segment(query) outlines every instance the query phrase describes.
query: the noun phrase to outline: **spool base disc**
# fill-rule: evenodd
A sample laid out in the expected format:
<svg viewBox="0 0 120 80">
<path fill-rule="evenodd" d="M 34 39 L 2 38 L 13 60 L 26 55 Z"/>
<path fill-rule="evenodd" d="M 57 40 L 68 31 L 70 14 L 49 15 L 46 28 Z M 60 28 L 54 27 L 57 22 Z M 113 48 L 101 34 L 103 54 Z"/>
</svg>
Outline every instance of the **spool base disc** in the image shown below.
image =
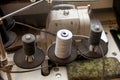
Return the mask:
<svg viewBox="0 0 120 80">
<path fill-rule="evenodd" d="M 49 48 L 48 53 L 48 55 L 51 61 L 60 65 L 64 65 L 69 63 L 73 61 L 77 58 L 77 50 L 73 45 L 72 47 L 71 51 L 72 49 L 71 54 L 68 58 L 63 59 L 56 57 L 55 52 L 54 54 L 55 48 L 55 44 L 54 44 Z"/>
<path fill-rule="evenodd" d="M 102 40 L 100 40 L 100 42 L 98 46 L 96 46 L 96 52 L 90 52 L 89 49 L 89 44 L 90 46 L 88 39 L 89 38 L 85 38 L 83 39 L 82 39 L 80 43 L 78 45 L 78 50 L 79 50 L 81 55 L 85 58 L 90 59 L 100 58 L 106 55 L 108 50 L 107 44 Z M 102 53 L 103 53 L 103 54 L 102 55 Z"/>
<path fill-rule="evenodd" d="M 17 37 L 16 33 L 15 33 L 11 31 L 7 31 L 7 33 L 9 40 L 5 43 L 4 44 L 5 49 L 6 48 L 10 46 L 16 41 Z"/>
<path fill-rule="evenodd" d="M 45 58 L 45 55 L 41 49 L 37 48 L 36 49 L 36 53 L 34 53 L 33 57 L 34 55 L 34 60 L 32 62 L 28 62 L 25 60 L 25 56 L 26 56 L 24 53 L 24 52 L 23 48 L 15 52 L 14 59 L 15 64 L 19 67 L 25 69 L 29 69 L 37 67 L 41 65 Z"/>
</svg>

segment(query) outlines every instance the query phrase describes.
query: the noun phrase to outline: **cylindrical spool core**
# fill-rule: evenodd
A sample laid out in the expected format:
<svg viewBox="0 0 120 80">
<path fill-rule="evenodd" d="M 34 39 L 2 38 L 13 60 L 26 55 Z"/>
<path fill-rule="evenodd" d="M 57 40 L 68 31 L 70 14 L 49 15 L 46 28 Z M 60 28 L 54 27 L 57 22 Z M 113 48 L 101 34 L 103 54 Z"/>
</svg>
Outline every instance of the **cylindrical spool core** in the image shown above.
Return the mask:
<svg viewBox="0 0 120 80">
<path fill-rule="evenodd" d="M 63 30 L 59 30 L 57 33 L 56 43 L 55 48 L 55 53 L 56 57 L 64 59 L 69 57 L 71 54 L 72 38 L 72 34 L 69 30 L 65 29 L 61 29 Z"/>
<path fill-rule="evenodd" d="M 25 34 L 22 38 L 23 46 L 25 55 L 26 55 L 25 59 L 29 62 L 33 61 L 31 60 L 33 59 L 30 59 L 35 57 L 33 56 L 35 52 L 35 36 L 31 34 Z"/>
</svg>

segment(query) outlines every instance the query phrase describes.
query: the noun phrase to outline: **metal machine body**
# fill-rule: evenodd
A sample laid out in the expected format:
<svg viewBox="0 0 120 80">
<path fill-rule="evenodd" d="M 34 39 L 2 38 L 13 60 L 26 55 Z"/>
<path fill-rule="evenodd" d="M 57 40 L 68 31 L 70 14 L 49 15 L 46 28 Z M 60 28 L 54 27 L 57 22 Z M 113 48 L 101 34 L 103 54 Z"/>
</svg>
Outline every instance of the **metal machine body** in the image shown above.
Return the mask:
<svg viewBox="0 0 120 80">
<path fill-rule="evenodd" d="M 46 25 L 46 30 L 49 32 L 56 34 L 58 30 L 62 29 L 66 29 L 70 30 L 73 34 L 74 35 L 83 35 L 88 36 L 89 34 L 90 22 L 89 11 L 89 7 L 91 6 L 87 5 L 89 6 L 82 6 L 75 8 L 75 6 L 71 5 L 62 5 L 64 4 L 60 5 L 57 7 L 57 10 L 56 8 L 50 11 L 50 13 L 48 15 Z M 55 37 L 48 35 L 47 36 L 47 41 L 48 45 L 54 42 L 55 41 Z M 67 8 L 69 7 L 70 9 Z"/>
<path fill-rule="evenodd" d="M 44 31 L 47 31 L 51 33 L 56 34 L 59 30 L 63 29 L 67 29 L 73 33 L 73 37 L 75 35 L 80 35 L 89 36 L 90 28 L 90 27 L 92 23 L 90 19 L 89 12 L 89 7 L 91 6 L 87 5 L 89 6 L 81 6 L 76 8 L 74 5 L 61 5 L 63 6 L 54 7 L 50 13 L 49 13 L 46 24 L 46 30 Z M 38 79 L 45 80 L 68 80 L 68 76 L 66 66 L 62 67 L 59 66 L 58 63 L 54 66 L 56 67 L 52 66 L 52 70 L 51 68 L 50 73 L 48 76 L 45 76 L 41 74 L 41 70 L 38 70 L 27 73 L 22 74 L 21 72 L 21 74 L 17 74 L 13 73 L 11 74 L 13 79 L 11 80 L 40 80 Z M 47 42 L 47 48 L 50 49 L 49 45 L 54 44 L 53 45 L 53 49 L 52 47 L 51 53 L 54 54 L 54 52 L 52 52 L 54 49 L 55 44 L 52 43 L 54 43 L 56 38 L 57 37 L 49 34 L 46 34 Z M 67 58 L 61 59 L 56 58 L 55 60 L 53 59 L 53 61 L 55 61 L 59 62 L 61 64 L 65 64 L 74 60 L 74 59 L 73 59 L 69 61 L 68 56 Z M 101 38 L 105 43 L 106 45 L 108 41 L 107 39 L 104 31 L 103 30 Z M 22 69 L 15 65 L 14 65 L 12 69 L 13 72 L 19 70 L 19 71 L 23 71 L 24 73 L 25 69 Z M 45 52 L 45 56 L 47 57 L 44 57 L 50 60 L 49 53 L 49 49 L 48 52 L 46 50 Z M 14 55 L 13 54 L 9 54 L 8 56 L 8 60 L 11 61 L 13 61 L 13 59 L 12 59 Z M 76 53 L 75 59 L 78 53 L 76 48 L 73 52 L 77 52 Z M 5 80 L 7 80 L 7 79 L 3 73 L 2 76 L 3 76 Z M 102 26 L 99 24 L 96 23 L 98 22 L 92 22 L 97 24 L 94 25 L 98 25 Z M 40 65 L 39 67 L 33 69 L 37 69 L 41 67 Z M 55 56 L 50 57 L 52 58 L 57 57 Z M 67 61 L 67 60 L 68 58 L 68 62 L 63 61 L 65 60 Z M 73 55 L 72 57 L 75 55 L 73 54 L 71 55 Z M 41 42 L 42 44 L 42 39 Z M 43 46 L 38 46 L 41 47 Z M 47 52 L 48 54 L 46 54 Z M 32 70 L 31 68 L 30 70 Z"/>
</svg>

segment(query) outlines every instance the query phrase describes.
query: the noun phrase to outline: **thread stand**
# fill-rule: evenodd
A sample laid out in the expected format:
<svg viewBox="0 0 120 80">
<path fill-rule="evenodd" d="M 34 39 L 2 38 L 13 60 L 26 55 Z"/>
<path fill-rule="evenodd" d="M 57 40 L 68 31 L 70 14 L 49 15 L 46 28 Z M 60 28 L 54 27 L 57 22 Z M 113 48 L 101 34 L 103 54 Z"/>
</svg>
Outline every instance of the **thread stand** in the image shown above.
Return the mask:
<svg viewBox="0 0 120 80">
<path fill-rule="evenodd" d="M 41 65 L 45 58 L 45 55 L 42 50 L 36 47 L 35 42 L 35 36 L 31 34 L 27 34 L 23 36 L 22 39 L 23 43 L 23 47 L 19 50 L 15 52 L 14 59 L 15 64 L 19 67 L 23 68 L 24 69 L 29 69 L 37 67 L 40 65 Z"/>
<path fill-rule="evenodd" d="M 73 44 L 72 46 L 72 32 L 66 29 L 62 29 L 57 32 L 56 43 L 52 45 L 51 46 L 48 50 L 48 55 L 51 61 L 52 61 L 59 65 L 64 65 L 69 63 L 76 59 L 77 55 L 77 50 Z"/>
<path fill-rule="evenodd" d="M 32 62 L 29 62 L 25 59 L 26 55 L 24 52 L 23 48 L 15 52 L 14 59 L 15 64 L 19 67 L 25 69 L 29 69 L 37 67 L 42 64 L 42 63 L 44 60 L 45 56 L 42 50 L 38 48 L 36 48 L 36 51 L 34 55 L 33 54 L 34 58 Z"/>
<path fill-rule="evenodd" d="M 98 45 L 95 47 L 96 51 L 94 52 L 89 51 L 89 48 L 90 44 L 88 38 L 83 38 L 85 39 L 82 39 L 80 43 L 78 45 L 78 50 L 79 50 L 81 55 L 86 58 L 89 59 L 101 58 L 102 57 L 106 55 L 108 50 L 107 44 L 102 40 L 101 39 L 99 45 Z M 102 53 L 103 53 L 103 54 L 102 55 Z"/>
<path fill-rule="evenodd" d="M 106 42 L 102 40 L 101 37 L 103 30 L 103 28 L 101 24 L 98 20 L 92 20 L 91 23 L 90 29 L 90 33 L 89 38 L 85 38 L 81 40 L 81 41 L 78 45 L 78 49 L 81 55 L 86 58 L 88 59 L 92 59 L 104 57 L 107 53 L 108 52 L 108 48 L 107 45 L 108 47 L 107 43 L 104 43 Z"/>
<path fill-rule="evenodd" d="M 52 44 L 50 48 L 48 50 L 48 55 L 51 61 L 60 65 L 64 65 L 70 63 L 76 59 L 77 57 L 77 49 L 73 46 L 72 45 L 71 51 L 71 55 L 67 58 L 64 59 L 56 57 L 55 52 L 55 44 Z"/>
</svg>

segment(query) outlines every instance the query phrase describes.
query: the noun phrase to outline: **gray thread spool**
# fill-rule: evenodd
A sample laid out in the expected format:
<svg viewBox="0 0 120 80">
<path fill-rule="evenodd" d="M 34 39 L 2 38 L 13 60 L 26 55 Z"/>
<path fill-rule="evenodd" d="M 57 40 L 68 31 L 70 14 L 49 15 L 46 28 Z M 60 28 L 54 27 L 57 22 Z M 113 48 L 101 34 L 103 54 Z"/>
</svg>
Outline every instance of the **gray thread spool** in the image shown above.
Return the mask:
<svg viewBox="0 0 120 80">
<path fill-rule="evenodd" d="M 22 38 L 23 46 L 25 55 L 26 55 L 25 59 L 29 62 L 33 62 L 32 61 L 34 58 L 34 56 L 33 56 L 35 52 L 35 36 L 31 34 L 25 34 Z"/>
<path fill-rule="evenodd" d="M 55 48 L 55 54 L 58 58 L 62 58 L 63 59 L 68 58 L 71 54 L 72 40 L 72 34 L 69 30 L 65 29 L 61 29 L 63 30 L 59 30 L 57 33 L 56 43 Z"/>
<path fill-rule="evenodd" d="M 98 25 L 92 25 L 90 31 L 91 29 L 90 36 L 90 40 L 89 38 L 90 43 L 89 50 L 95 52 L 95 48 L 98 44 L 99 45 L 101 38 L 100 40 L 102 32 L 102 27 Z"/>
<path fill-rule="evenodd" d="M 35 36 L 31 34 L 25 34 L 22 38 L 23 46 L 24 47 L 16 51 L 16 54 L 14 56 L 14 61 L 17 66 L 24 69 L 30 69 L 35 68 L 41 65 L 45 59 L 45 56 L 42 50 L 35 45 Z"/>
<path fill-rule="evenodd" d="M 89 40 L 91 45 L 95 46 L 99 45 L 100 40 L 102 31 L 103 30 L 102 27 L 101 27 L 98 25 L 94 25 L 92 26 L 91 26 L 90 39 Z"/>
</svg>

